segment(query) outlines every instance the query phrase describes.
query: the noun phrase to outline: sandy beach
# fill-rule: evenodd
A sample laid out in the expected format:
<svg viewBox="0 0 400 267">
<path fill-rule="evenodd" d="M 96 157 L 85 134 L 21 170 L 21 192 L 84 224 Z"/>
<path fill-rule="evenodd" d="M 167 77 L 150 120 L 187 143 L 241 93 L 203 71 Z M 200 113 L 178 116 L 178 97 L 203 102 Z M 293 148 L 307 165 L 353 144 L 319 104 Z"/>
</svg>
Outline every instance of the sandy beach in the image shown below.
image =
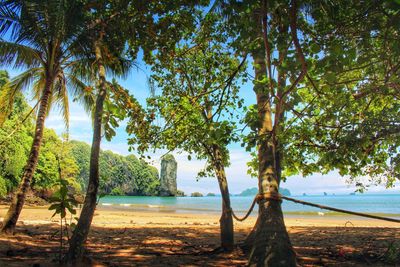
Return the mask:
<svg viewBox="0 0 400 267">
<path fill-rule="evenodd" d="M 215 215 L 157 212 L 135 211 L 131 209 L 116 209 L 112 207 L 101 206 L 96 210 L 88 242 L 88 261 L 84 265 L 101 266 L 245 266 L 247 257 L 239 248 L 229 254 L 217 250 L 219 243 L 219 217 Z M 392 261 L 393 254 L 400 251 L 400 224 L 349 216 L 301 216 L 286 215 L 285 222 L 301 266 L 363 266 L 371 264 L 375 266 L 392 266 L 397 263 Z M 21 215 L 15 236 L 0 236 L 0 266 L 31 266 L 36 263 L 42 266 L 58 266 L 57 259 L 59 251 L 59 217 L 51 218 L 52 212 L 45 207 L 25 207 Z M 235 222 L 235 239 L 238 244 L 243 241 L 255 222 L 256 217 L 251 217 L 244 222 Z M 0 206 L 0 217 L 4 217 L 7 206 Z"/>
</svg>

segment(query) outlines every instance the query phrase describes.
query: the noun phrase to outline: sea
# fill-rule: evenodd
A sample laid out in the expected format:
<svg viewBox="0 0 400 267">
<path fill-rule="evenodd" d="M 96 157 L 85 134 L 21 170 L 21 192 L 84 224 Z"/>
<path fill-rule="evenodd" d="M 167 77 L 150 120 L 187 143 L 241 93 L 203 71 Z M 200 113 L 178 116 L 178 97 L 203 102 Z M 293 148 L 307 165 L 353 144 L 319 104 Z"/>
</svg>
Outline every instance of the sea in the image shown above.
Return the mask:
<svg viewBox="0 0 400 267">
<path fill-rule="evenodd" d="M 99 201 L 99 208 L 114 209 L 118 209 L 137 211 L 144 211 L 173 213 L 218 214 L 221 212 L 221 196 L 187 197 L 161 197 L 139 196 L 104 196 Z M 358 194 L 354 195 L 300 196 L 291 196 L 292 198 L 336 208 L 396 218 L 400 218 L 400 194 Z M 285 216 L 343 216 L 344 214 L 303 205 L 284 200 L 282 206 Z M 231 201 L 232 207 L 237 215 L 244 215 L 249 208 L 254 198 L 253 196 L 231 196 Z M 251 216 L 257 216 L 257 207 L 255 207 Z"/>
</svg>

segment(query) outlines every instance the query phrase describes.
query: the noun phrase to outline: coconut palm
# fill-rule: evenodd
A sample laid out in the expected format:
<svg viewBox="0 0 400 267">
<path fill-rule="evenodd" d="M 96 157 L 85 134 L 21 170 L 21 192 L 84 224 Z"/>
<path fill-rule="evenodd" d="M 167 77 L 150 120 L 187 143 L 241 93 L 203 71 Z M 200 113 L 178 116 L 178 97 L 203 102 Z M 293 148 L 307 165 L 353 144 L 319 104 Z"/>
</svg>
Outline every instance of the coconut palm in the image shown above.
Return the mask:
<svg viewBox="0 0 400 267">
<path fill-rule="evenodd" d="M 92 113 L 93 121 L 93 135 L 90 159 L 89 178 L 85 199 L 78 222 L 70 241 L 70 246 L 67 254 L 65 260 L 70 263 L 74 264 L 83 256 L 84 248 L 84 244 L 88 235 L 96 206 L 99 183 L 99 156 L 104 122 L 103 120 L 104 104 L 109 96 L 109 87 L 110 83 L 106 81 L 106 73 L 125 78 L 129 71 L 133 65 L 133 61 L 127 57 L 125 32 L 121 30 L 120 25 L 118 20 L 99 12 L 91 21 L 87 30 L 86 40 L 84 43 L 89 44 L 86 48 L 88 59 L 86 62 L 90 62 L 94 59 L 91 69 L 96 80 L 96 99 Z M 103 12 L 108 9 L 98 5 L 99 9 L 103 8 Z M 109 8 L 113 5 L 105 5 Z"/>
<path fill-rule="evenodd" d="M 91 97 L 79 97 L 88 95 L 87 88 L 82 80 L 83 74 L 78 66 L 87 58 L 77 54 L 81 46 L 79 36 L 82 36 L 83 25 L 82 6 L 78 1 L 60 0 L 43 0 L 15 1 L 5 0 L 0 5 L 0 64 L 7 67 L 23 69 L 23 72 L 12 80 L 6 93 L 1 96 L 0 103 L 11 103 L 16 92 L 30 88 L 33 95 L 39 102 L 39 107 L 37 112 L 36 125 L 32 146 L 23 174 L 19 188 L 13 199 L 8 211 L 3 221 L 1 231 L 5 233 L 13 233 L 14 229 L 25 200 L 26 193 L 29 188 L 38 160 L 40 148 L 42 141 L 45 119 L 52 107 L 56 105 L 60 107 L 67 127 L 68 127 L 68 95 L 74 95 L 90 106 Z M 13 106 L 1 104 L 2 107 Z"/>
</svg>

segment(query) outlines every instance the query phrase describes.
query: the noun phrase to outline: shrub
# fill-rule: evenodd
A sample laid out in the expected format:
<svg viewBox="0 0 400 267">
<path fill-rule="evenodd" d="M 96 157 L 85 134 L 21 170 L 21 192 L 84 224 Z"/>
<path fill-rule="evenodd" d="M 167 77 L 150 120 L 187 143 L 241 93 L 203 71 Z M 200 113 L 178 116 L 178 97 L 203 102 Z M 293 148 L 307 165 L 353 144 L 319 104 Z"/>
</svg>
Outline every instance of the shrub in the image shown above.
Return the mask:
<svg viewBox="0 0 400 267">
<path fill-rule="evenodd" d="M 111 195 L 120 196 L 125 195 L 123 191 L 120 187 L 115 187 L 117 188 L 113 188 L 110 193 Z"/>
<path fill-rule="evenodd" d="M 7 194 L 7 189 L 6 182 L 3 177 L 0 176 L 0 197 L 5 197 Z"/>
</svg>

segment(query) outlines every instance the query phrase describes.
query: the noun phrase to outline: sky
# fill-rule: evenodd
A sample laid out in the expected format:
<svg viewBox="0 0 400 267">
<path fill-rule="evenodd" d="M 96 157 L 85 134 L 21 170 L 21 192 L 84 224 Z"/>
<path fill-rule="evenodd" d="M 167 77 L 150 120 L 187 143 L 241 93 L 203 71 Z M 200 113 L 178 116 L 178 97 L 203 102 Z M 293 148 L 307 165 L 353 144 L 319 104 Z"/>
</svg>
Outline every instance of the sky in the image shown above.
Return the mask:
<svg viewBox="0 0 400 267">
<path fill-rule="evenodd" d="M 325 175 L 315 174 L 306 178 L 299 176 L 288 177 L 287 181 L 281 184 L 281 186 L 290 190 L 293 195 L 300 195 L 304 193 L 308 195 L 322 195 L 324 191 L 329 194 L 348 194 L 355 191 L 355 186 L 348 183 L 345 177 L 341 177 L 337 172 L 331 172 Z M 210 192 L 218 194 L 219 192 L 218 184 L 215 178 L 206 178 L 196 179 L 197 174 L 205 165 L 205 161 L 196 160 L 193 155 L 191 161 L 187 159 L 188 154 L 181 151 L 172 151 L 178 163 L 177 178 L 178 188 L 188 194 L 195 192 L 199 192 L 206 194 Z M 229 187 L 232 194 L 237 194 L 248 188 L 257 187 L 257 179 L 250 177 L 247 173 L 247 163 L 250 159 L 250 155 L 238 142 L 229 146 L 231 162 L 230 166 L 226 169 Z M 71 140 L 79 140 L 91 144 L 92 134 L 92 124 L 89 116 L 79 104 L 72 102 L 70 105 L 70 127 L 69 132 Z M 139 68 L 131 71 L 130 75 L 124 80 L 119 80 L 120 84 L 127 89 L 137 98 L 140 103 L 144 104 L 147 97 L 151 96 L 147 83 L 147 78 L 150 72 L 149 68 L 141 61 L 139 61 Z M 122 155 L 129 155 L 127 140 L 128 136 L 125 130 L 126 123 L 122 122 L 120 126 L 116 131 L 116 136 L 109 142 L 103 138 L 101 146 L 102 150 L 109 150 Z M 49 117 L 46 120 L 46 127 L 54 129 L 59 135 L 65 131 L 63 120 L 58 110 L 52 110 Z M 255 96 L 250 82 L 241 87 L 240 95 L 245 100 L 245 104 L 249 105 L 255 102 Z M 160 170 L 160 157 L 167 151 L 157 151 L 149 154 L 151 158 L 148 162 Z M 395 193 L 399 185 L 395 188 L 386 191 L 383 186 L 371 187 L 368 192 L 374 193 L 381 192 L 388 192 Z M 12 77 L 18 74 L 19 71 L 9 69 L 10 76 Z"/>
<path fill-rule="evenodd" d="M 355 186 L 347 183 L 346 177 L 342 177 L 336 172 L 331 172 L 325 175 L 315 174 L 305 178 L 300 176 L 288 177 L 287 181 L 281 184 L 281 186 L 290 190 L 293 195 L 300 195 L 304 193 L 308 195 L 320 195 L 324 192 L 329 194 L 333 193 L 338 194 L 348 194 L 355 191 Z M 187 153 L 176 151 L 172 152 L 178 162 L 177 179 L 178 188 L 188 194 L 197 191 L 205 194 L 210 192 L 219 194 L 218 184 L 215 178 L 204 178 L 196 180 L 197 173 L 205 166 L 205 162 L 198 160 L 193 156 L 191 161 L 188 160 Z M 231 193 L 237 194 L 248 188 L 257 186 L 257 179 L 250 177 L 247 173 L 247 163 L 252 158 L 238 142 L 229 146 L 231 162 L 230 166 L 226 168 L 228 182 Z M 137 69 L 133 69 L 125 80 L 119 80 L 119 83 L 133 94 L 141 104 L 145 103 L 146 98 L 150 96 L 150 92 L 147 82 L 147 78 L 150 73 L 149 67 L 139 58 Z M 71 102 L 70 105 L 70 127 L 69 132 L 71 140 L 79 140 L 91 144 L 92 134 L 92 123 L 90 118 L 83 108 L 76 103 Z M 127 142 L 128 136 L 124 129 L 126 124 L 122 123 L 120 127 L 116 130 L 116 136 L 109 142 L 103 138 L 101 146 L 102 150 L 110 150 L 115 153 L 125 155 L 129 154 Z M 46 127 L 54 129 L 60 136 L 65 130 L 63 119 L 57 110 L 52 110 L 49 116 L 46 120 Z M 241 87 L 240 95 L 245 101 L 245 105 L 249 105 L 255 103 L 255 95 L 253 91 L 251 81 Z M 156 151 L 156 153 L 150 153 L 151 159 L 149 163 L 160 170 L 160 157 L 167 151 Z M 396 187 L 387 191 L 383 186 L 371 187 L 368 192 L 398 192 L 400 183 L 396 183 Z M 12 78 L 22 71 L 20 70 L 6 69 Z M 249 69 L 252 73 L 251 66 L 249 63 Z M 31 101 L 31 105 L 36 104 Z M 4 38 L 8 39 L 7 34 Z"/>
</svg>

